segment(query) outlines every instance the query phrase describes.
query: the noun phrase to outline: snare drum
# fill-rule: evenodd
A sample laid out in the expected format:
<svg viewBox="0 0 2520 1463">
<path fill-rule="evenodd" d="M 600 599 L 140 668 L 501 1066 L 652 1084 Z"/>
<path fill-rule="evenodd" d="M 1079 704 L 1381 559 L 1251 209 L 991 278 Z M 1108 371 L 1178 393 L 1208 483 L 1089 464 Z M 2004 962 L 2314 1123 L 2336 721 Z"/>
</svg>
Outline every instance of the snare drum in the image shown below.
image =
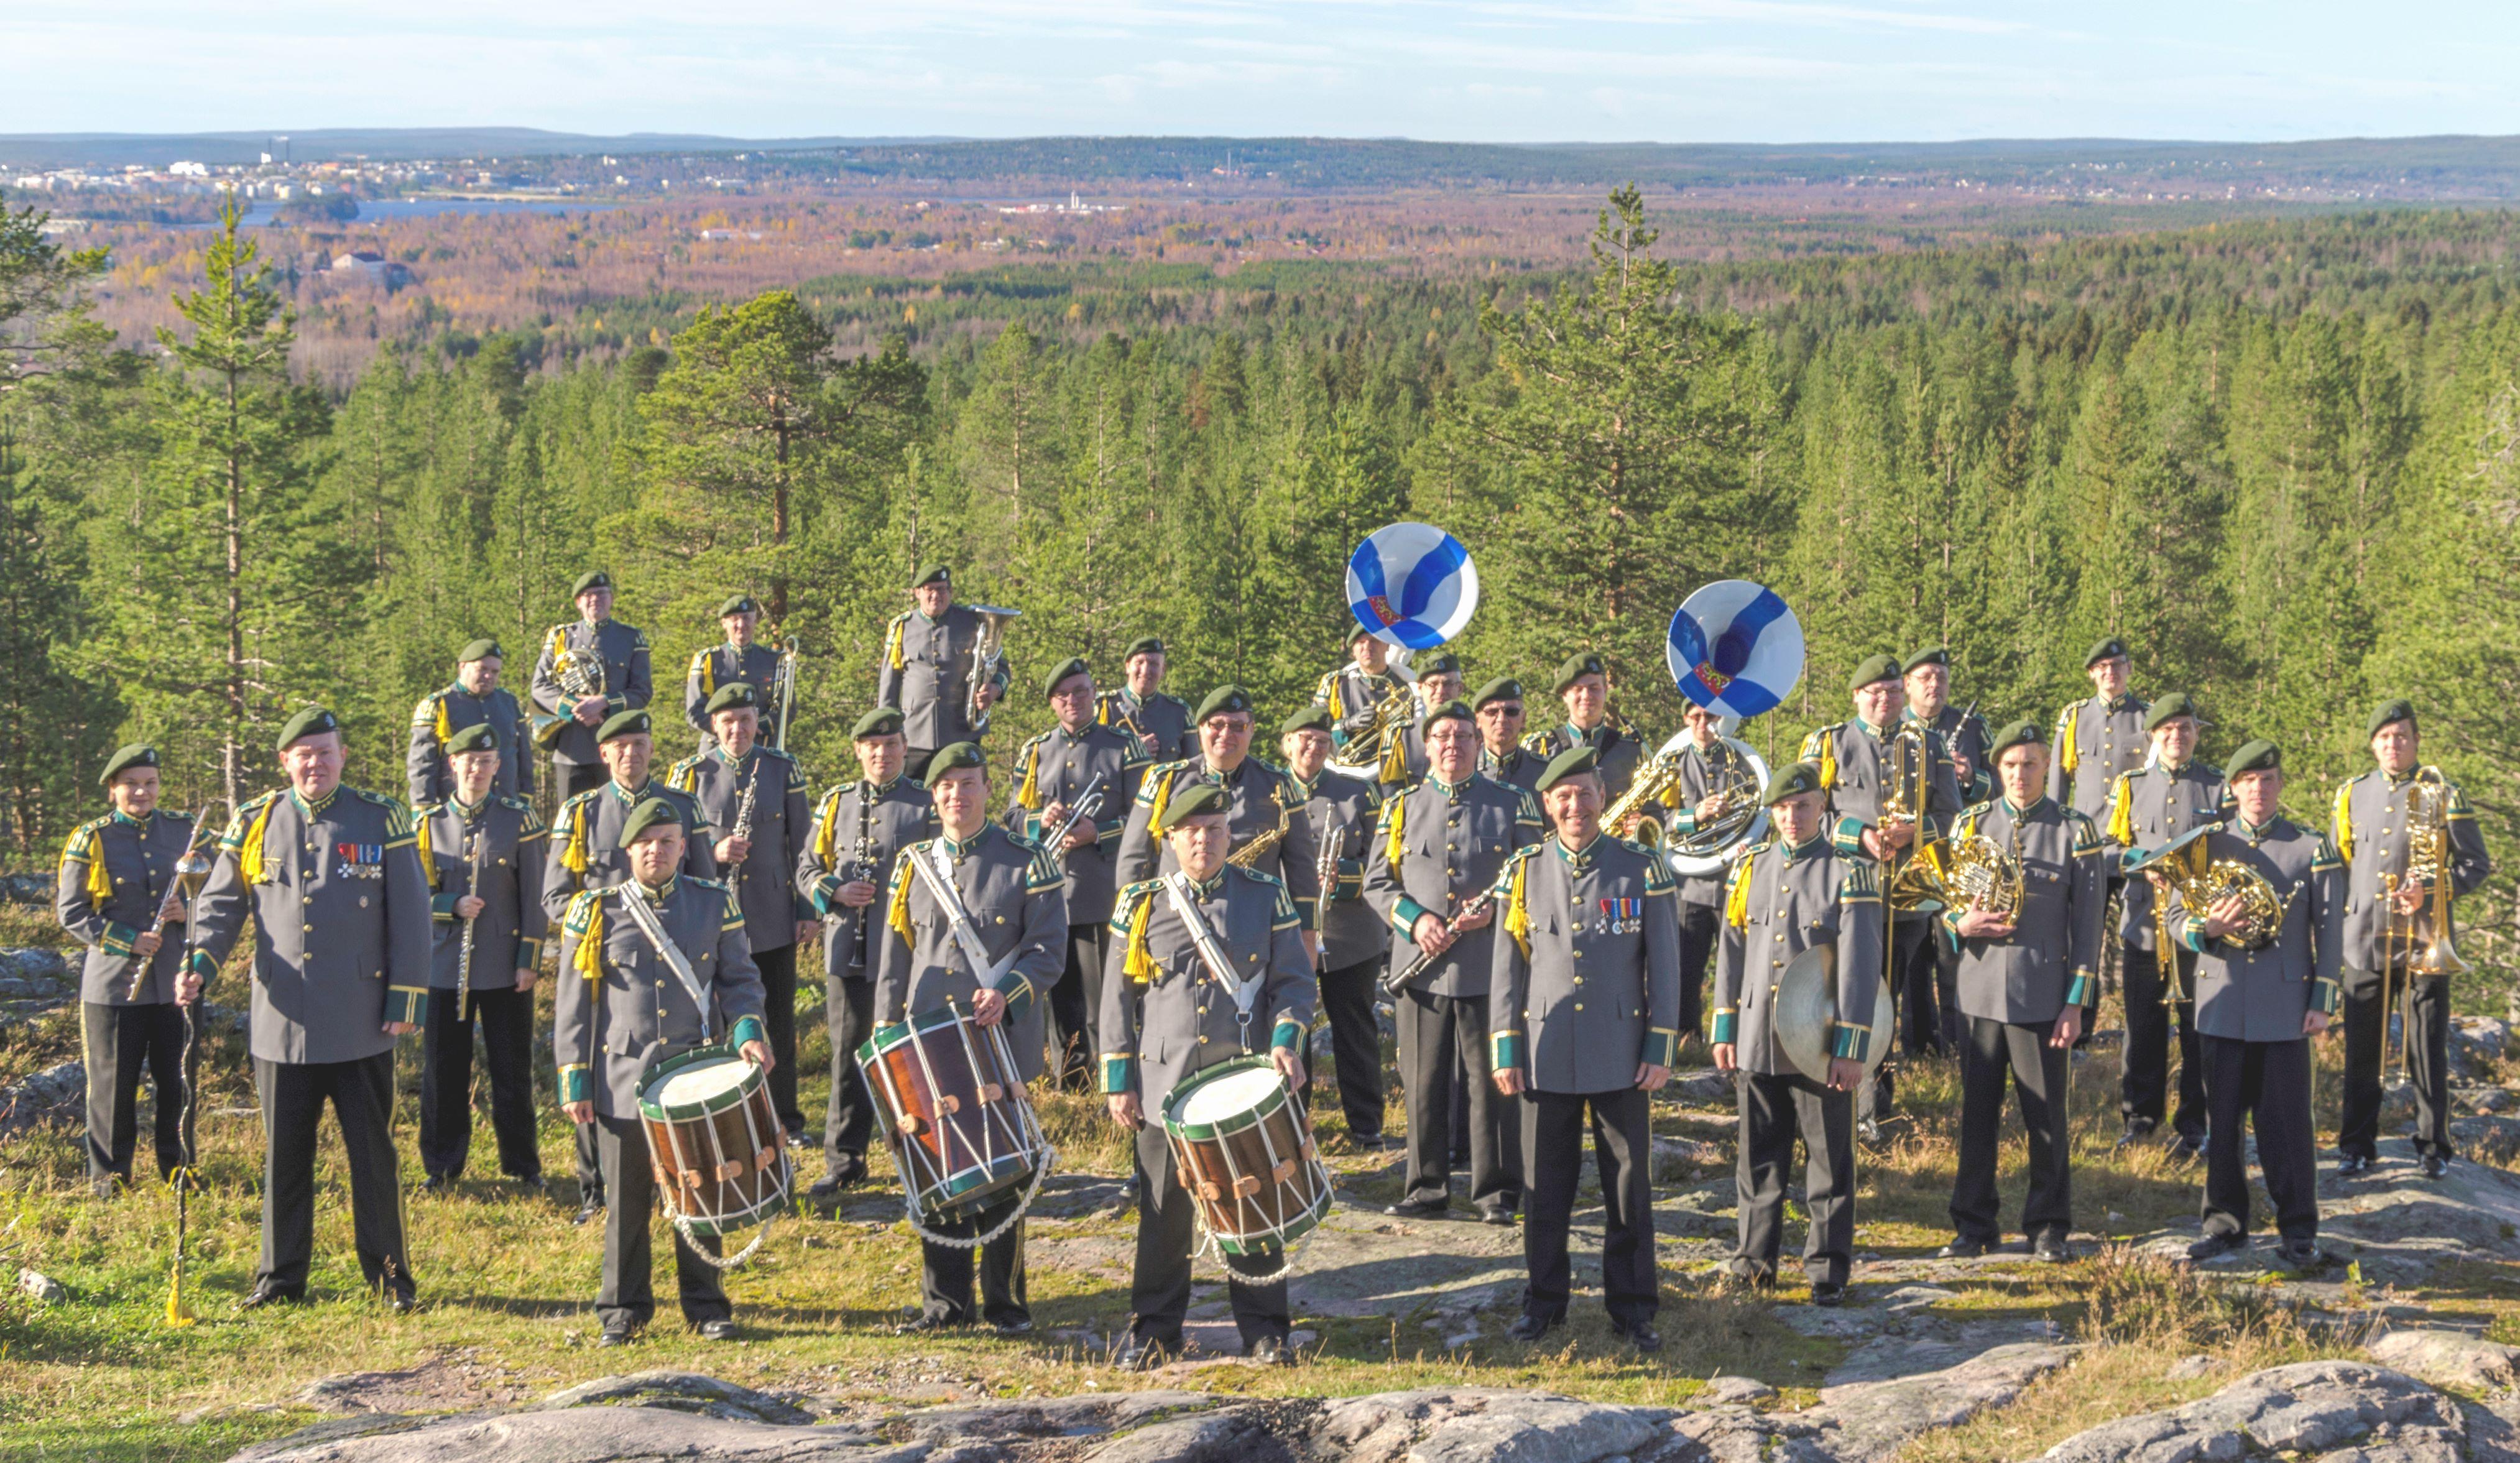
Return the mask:
<svg viewBox="0 0 2520 1463">
<path fill-rule="evenodd" d="M 1205 1068 L 1175 1087 L 1165 1099 L 1162 1121 L 1183 1182 L 1223 1253 L 1238 1256 L 1270 1255 L 1286 1249 L 1320 1223 L 1331 1201 L 1330 1183 L 1303 1111 L 1269 1059 L 1251 1055 Z"/>
<path fill-rule="evenodd" d="M 1050 1149 L 1014 1059 L 1004 1023 L 982 1029 L 951 1003 L 878 1029 L 858 1050 L 856 1058 L 879 1115 L 908 1197 L 932 1221 L 966 1218 L 1001 1196 L 1027 1188 Z"/>
<path fill-rule="evenodd" d="M 782 1129 L 774 1112 L 761 1069 L 718 1046 L 706 1046 L 670 1058 L 651 1072 L 640 1088 L 639 1106 L 657 1186 L 668 1218 L 697 1236 L 722 1236 L 770 1220 L 788 1208 L 792 1176 Z"/>
</svg>

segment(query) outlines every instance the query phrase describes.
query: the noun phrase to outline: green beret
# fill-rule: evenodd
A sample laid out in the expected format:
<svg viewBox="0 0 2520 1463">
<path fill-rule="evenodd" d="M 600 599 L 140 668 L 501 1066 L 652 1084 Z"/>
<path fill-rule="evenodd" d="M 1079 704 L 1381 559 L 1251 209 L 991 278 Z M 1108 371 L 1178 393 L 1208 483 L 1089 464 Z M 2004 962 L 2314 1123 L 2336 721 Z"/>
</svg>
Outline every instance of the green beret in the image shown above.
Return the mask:
<svg viewBox="0 0 2520 1463">
<path fill-rule="evenodd" d="M 1205 816 L 1225 816 L 1231 813 L 1231 798 L 1224 788 L 1216 784 L 1200 780 L 1175 792 L 1167 802 L 1164 832 L 1168 833 L 1190 819 Z"/>
<path fill-rule="evenodd" d="M 1123 661 L 1143 654 L 1163 656 L 1165 650 L 1162 641 L 1156 636 L 1146 636 L 1131 642 L 1124 651 Z"/>
<path fill-rule="evenodd" d="M 951 586 L 950 570 L 944 563 L 936 562 L 921 568 L 913 577 L 910 587 L 914 589 L 932 583 L 942 583 Z"/>
<path fill-rule="evenodd" d="M 596 733 L 596 739 L 600 743 L 629 734 L 652 732 L 652 720 L 646 710 L 633 708 L 615 712 L 602 723 Z"/>
<path fill-rule="evenodd" d="M 1822 791 L 1821 774 L 1818 766 L 1808 762 L 1798 762 L 1780 768 L 1770 776 L 1762 790 L 1762 806 L 1770 806 L 1802 793 Z"/>
<path fill-rule="evenodd" d="M 1458 655 L 1448 650 L 1414 663 L 1411 668 L 1418 679 L 1436 675 L 1462 675 L 1462 668 Z"/>
<path fill-rule="evenodd" d="M 897 709 L 879 706 L 868 712 L 855 723 L 851 732 L 852 738 L 861 740 L 901 733 L 904 724 L 904 714 Z"/>
<path fill-rule="evenodd" d="M 1474 719 L 1469 703 L 1458 697 L 1439 704 L 1426 712 L 1423 725 L 1430 728 L 1436 722 L 1448 719 L 1459 719 L 1466 722 Z"/>
<path fill-rule="evenodd" d="M 1582 652 L 1568 658 L 1558 667 L 1554 688 L 1560 694 L 1578 680 L 1587 675 L 1606 676 L 1605 664 L 1597 652 Z"/>
<path fill-rule="evenodd" d="M 590 570 L 583 574 L 574 582 L 571 592 L 571 599 L 597 589 L 611 589 L 613 586 L 608 572 L 600 570 Z"/>
<path fill-rule="evenodd" d="M 712 716 L 720 710 L 749 708 L 758 709 L 761 703 L 758 692 L 750 684 L 739 681 L 727 683 L 716 689 L 704 706 L 704 715 Z"/>
<path fill-rule="evenodd" d="M 760 606 L 754 598 L 747 595 L 739 595 L 729 598 L 721 604 L 716 614 L 721 619 L 740 614 L 760 614 Z"/>
<path fill-rule="evenodd" d="M 1344 643 L 1351 647 L 1359 639 L 1373 638 L 1373 632 L 1360 623 L 1351 625 L 1348 635 Z"/>
<path fill-rule="evenodd" d="M 107 761 L 99 779 L 99 786 L 110 785 L 113 777 L 123 771 L 135 767 L 157 768 L 160 765 L 158 755 L 154 747 L 144 743 L 130 743 L 117 748 Z"/>
<path fill-rule="evenodd" d="M 484 752 L 495 752 L 499 750 L 497 735 L 488 722 L 474 724 L 455 732 L 443 743 L 444 750 L 448 755 Z"/>
<path fill-rule="evenodd" d="M 657 826 L 670 826 L 680 830 L 684 826 L 681 813 L 675 802 L 659 797 L 650 797 L 637 804 L 630 813 L 618 837 L 618 846 L 624 850 L 628 850 L 641 833 Z"/>
<path fill-rule="evenodd" d="M 2202 722 L 2201 715 L 2191 696 L 2184 691 L 2173 691 L 2152 702 L 2142 723 L 2147 732 L 2155 730 L 2170 720 L 2185 717 Z"/>
<path fill-rule="evenodd" d="M 1879 682 L 1900 680 L 1904 673 L 1899 658 L 1889 653 L 1879 653 L 1867 658 L 1859 664 L 1850 678 L 1849 691 L 1858 690 Z"/>
<path fill-rule="evenodd" d="M 1474 709 L 1483 709 L 1489 704 L 1499 701 L 1518 701 L 1524 699 L 1524 690 L 1518 680 L 1507 677 L 1494 679 L 1479 688 L 1472 703 Z"/>
<path fill-rule="evenodd" d="M 1253 704 L 1247 692 L 1239 686 L 1228 684 L 1211 689 L 1195 709 L 1193 724 L 1203 723 L 1210 718 L 1221 714 L 1247 713 L 1253 711 Z"/>
<path fill-rule="evenodd" d="M 2226 779 L 2230 780 L 2245 773 L 2281 770 L 2280 751 L 2274 742 L 2264 738 L 2256 738 L 2246 742 L 2238 748 L 2224 769 Z"/>
<path fill-rule="evenodd" d="M 1991 764 L 2000 758 L 2003 752 L 2012 747 L 2022 745 L 2046 745 L 2048 738 L 2039 723 L 2030 719 L 2021 719 L 2006 725 L 1994 734 L 1986 750 L 1986 760 Z"/>
<path fill-rule="evenodd" d="M 306 737 L 330 732 L 338 732 L 340 726 L 338 720 L 329 709 L 319 706 L 311 706 L 294 713 L 283 727 L 275 746 L 275 752 L 285 752 L 290 745 Z"/>
<path fill-rule="evenodd" d="M 2381 702 L 2373 708 L 2365 724 L 2366 739 L 2373 736 L 2386 726 L 2397 721 L 2413 721 L 2416 715 L 2409 699 L 2393 698 Z"/>
<path fill-rule="evenodd" d="M 924 773 L 922 785 L 932 791 L 946 775 L 967 768 L 985 768 L 985 757 L 977 745 L 968 741 L 950 743 L 933 754 Z"/>
<path fill-rule="evenodd" d="M 1952 663 L 1948 646 L 1933 645 L 1912 652 L 1901 664 L 1902 673 L 1911 672 L 1925 664 L 1948 666 Z"/>
<path fill-rule="evenodd" d="M 1079 657 L 1070 657 L 1052 669 L 1042 683 L 1042 690 L 1045 698 L 1055 694 L 1059 685 L 1070 678 L 1081 675 L 1090 675 L 1090 669 L 1086 661 Z"/>
<path fill-rule="evenodd" d="M 2108 637 L 2094 643 L 2087 654 L 2085 662 L 2086 668 L 2101 660 L 2127 657 L 2129 653 L 2125 641 L 2116 637 Z"/>
<path fill-rule="evenodd" d="M 1304 731 L 1334 732 L 1334 723 L 1328 708 L 1316 705 L 1309 705 L 1288 716 L 1281 726 L 1281 735 L 1289 734 Z"/>
<path fill-rule="evenodd" d="M 468 643 L 458 654 L 458 663 L 467 663 L 489 658 L 504 658 L 504 653 L 498 642 L 490 638 L 478 638 Z"/>
<path fill-rule="evenodd" d="M 1597 753 L 1590 747 L 1575 747 L 1552 759 L 1541 774 L 1534 786 L 1535 793 L 1545 793 L 1557 783 L 1577 775 L 1595 774 L 1597 766 Z"/>
</svg>

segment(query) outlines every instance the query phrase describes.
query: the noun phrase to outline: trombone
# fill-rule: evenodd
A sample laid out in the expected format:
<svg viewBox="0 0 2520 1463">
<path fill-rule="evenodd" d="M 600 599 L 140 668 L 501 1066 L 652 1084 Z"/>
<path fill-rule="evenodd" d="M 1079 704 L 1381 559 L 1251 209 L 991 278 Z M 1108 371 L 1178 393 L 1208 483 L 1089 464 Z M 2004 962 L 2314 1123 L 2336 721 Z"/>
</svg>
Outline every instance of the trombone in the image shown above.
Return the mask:
<svg viewBox="0 0 2520 1463">
<path fill-rule="evenodd" d="M 2448 978 L 2473 969 L 2454 949 L 2451 918 L 2451 852 L 2448 827 L 2449 791 L 2437 767 L 2419 768 L 2408 790 L 2406 818 L 2408 859 L 2404 874 L 2382 874 L 2384 914 L 2382 955 L 2384 1012 L 2401 1004 L 2397 1066 L 2402 1077 L 2407 1072 L 2413 1018 L 2412 991 L 2417 978 Z M 2401 912 L 2398 897 L 2409 886 L 2427 891 L 2416 911 Z M 2388 1082 L 2388 1053 L 2384 1027 L 2381 1081 Z"/>
</svg>

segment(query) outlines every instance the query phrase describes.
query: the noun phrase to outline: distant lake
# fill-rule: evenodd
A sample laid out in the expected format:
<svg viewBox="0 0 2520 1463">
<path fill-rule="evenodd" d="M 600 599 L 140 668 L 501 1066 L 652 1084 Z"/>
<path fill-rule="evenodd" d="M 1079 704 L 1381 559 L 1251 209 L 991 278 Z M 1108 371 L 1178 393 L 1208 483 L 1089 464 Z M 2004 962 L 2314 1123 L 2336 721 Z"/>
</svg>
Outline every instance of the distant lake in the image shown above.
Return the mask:
<svg viewBox="0 0 2520 1463">
<path fill-rule="evenodd" d="M 359 200 L 359 217 L 347 222 L 352 225 L 451 214 L 537 213 L 548 214 L 605 210 L 619 206 L 613 202 L 568 200 L 518 200 L 460 198 L 427 198 L 407 200 Z M 272 225 L 280 205 L 276 200 L 255 200 L 241 220 L 243 227 L 266 227 Z M 215 222 L 176 226 L 189 229 L 216 228 Z M 317 223 L 315 227 L 342 227 L 328 220 Z"/>
</svg>

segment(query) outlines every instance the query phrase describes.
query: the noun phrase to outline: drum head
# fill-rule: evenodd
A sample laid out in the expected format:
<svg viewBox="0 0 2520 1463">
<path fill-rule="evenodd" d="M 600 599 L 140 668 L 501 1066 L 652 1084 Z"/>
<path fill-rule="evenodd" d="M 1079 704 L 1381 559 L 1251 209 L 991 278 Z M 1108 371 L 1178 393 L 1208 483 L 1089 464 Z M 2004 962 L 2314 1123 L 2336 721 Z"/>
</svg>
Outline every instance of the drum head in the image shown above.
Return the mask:
<svg viewBox="0 0 2520 1463">
<path fill-rule="evenodd" d="M 1210 1067 L 1178 1086 L 1166 1098 L 1163 1120 L 1168 1132 L 1194 1138 L 1244 1129 L 1284 1101 L 1288 1091 L 1282 1078 L 1265 1058 L 1246 1057 Z"/>
<path fill-rule="evenodd" d="M 758 1081 L 756 1068 L 748 1061 L 716 1051 L 698 1061 L 668 1063 L 651 1076 L 641 1094 L 641 1107 L 648 1115 L 662 1118 L 698 1116 L 720 1111 L 740 1103 L 748 1089 Z"/>
</svg>

